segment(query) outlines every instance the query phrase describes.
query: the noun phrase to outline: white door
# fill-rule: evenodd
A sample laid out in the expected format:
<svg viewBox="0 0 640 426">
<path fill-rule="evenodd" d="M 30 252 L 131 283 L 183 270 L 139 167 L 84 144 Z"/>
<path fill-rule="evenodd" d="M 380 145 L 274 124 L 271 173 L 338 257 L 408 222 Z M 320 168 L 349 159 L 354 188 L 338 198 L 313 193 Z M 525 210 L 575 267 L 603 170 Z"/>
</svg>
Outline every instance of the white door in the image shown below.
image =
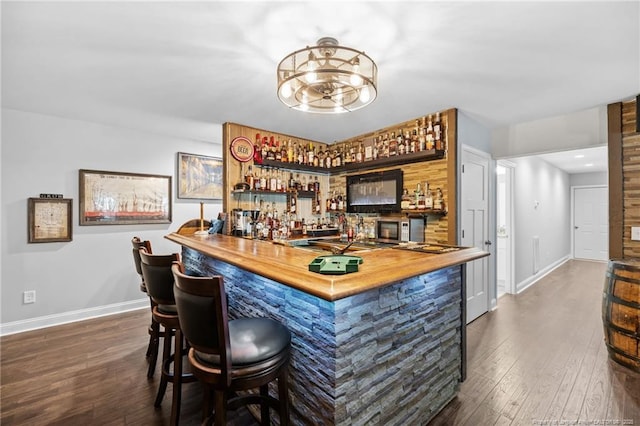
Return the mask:
<svg viewBox="0 0 640 426">
<path fill-rule="evenodd" d="M 489 221 L 489 170 L 490 160 L 467 150 L 463 150 L 462 161 L 461 196 L 462 211 L 461 220 L 462 224 L 461 235 L 461 245 L 469 247 L 476 247 L 487 251 Z M 467 263 L 466 284 L 466 290 L 467 324 L 481 315 L 488 311 L 489 297 L 488 292 L 489 270 L 489 256 Z"/>
<path fill-rule="evenodd" d="M 586 187 L 584 188 L 574 188 L 574 257 L 580 259 L 599 260 L 603 261 L 608 260 L 608 187 Z"/>
</svg>

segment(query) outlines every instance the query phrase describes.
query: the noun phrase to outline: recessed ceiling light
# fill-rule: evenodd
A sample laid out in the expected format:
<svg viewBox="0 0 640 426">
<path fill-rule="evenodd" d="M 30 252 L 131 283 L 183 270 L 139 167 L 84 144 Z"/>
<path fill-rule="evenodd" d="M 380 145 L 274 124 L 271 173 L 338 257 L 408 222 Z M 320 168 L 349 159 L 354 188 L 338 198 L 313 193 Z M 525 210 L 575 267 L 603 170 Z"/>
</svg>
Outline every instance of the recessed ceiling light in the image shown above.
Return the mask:
<svg viewBox="0 0 640 426">
<path fill-rule="evenodd" d="M 584 155 L 580 154 L 576 155 L 573 157 L 577 159 L 580 158 L 584 158 Z"/>
<path fill-rule="evenodd" d="M 585 167 L 592 167 L 593 165 L 593 163 L 589 163 L 585 164 Z"/>
</svg>

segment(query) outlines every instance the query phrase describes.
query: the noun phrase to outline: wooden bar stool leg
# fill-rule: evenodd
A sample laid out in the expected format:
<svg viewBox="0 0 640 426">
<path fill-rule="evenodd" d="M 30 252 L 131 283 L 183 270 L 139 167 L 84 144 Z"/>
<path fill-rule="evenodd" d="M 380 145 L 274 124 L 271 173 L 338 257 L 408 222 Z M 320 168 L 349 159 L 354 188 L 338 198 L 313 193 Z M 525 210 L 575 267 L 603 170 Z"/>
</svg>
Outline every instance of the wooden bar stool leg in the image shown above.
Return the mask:
<svg viewBox="0 0 640 426">
<path fill-rule="evenodd" d="M 259 391 L 260 389 L 260 394 L 263 398 L 260 405 L 261 409 L 261 425 L 265 426 L 269 426 L 270 422 L 270 409 L 268 401 L 268 396 L 269 392 L 268 388 L 268 384 L 260 386 Z"/>
<path fill-rule="evenodd" d="M 281 426 L 289 426 L 289 406 L 288 391 L 287 370 L 284 371 L 278 378 L 279 409 L 280 423 Z"/>
<path fill-rule="evenodd" d="M 216 389 L 215 392 L 215 418 L 214 425 L 226 425 L 226 404 L 225 391 L 221 391 Z"/>
<path fill-rule="evenodd" d="M 172 332 L 169 328 L 165 327 L 164 330 L 164 336 L 163 355 L 161 369 L 162 369 L 161 380 L 156 398 L 154 405 L 156 407 L 160 407 L 163 398 L 166 391 L 167 386 L 168 382 L 168 378 L 170 371 L 171 354 L 172 338 Z"/>
<path fill-rule="evenodd" d="M 182 370 L 183 342 L 182 343 L 183 338 L 179 327 L 175 332 L 174 364 L 173 377 L 172 403 L 170 424 L 177 426 L 179 423 L 181 400 Z"/>
<path fill-rule="evenodd" d="M 147 376 L 149 378 L 153 377 L 156 367 L 158 354 L 160 333 L 160 324 L 155 321 L 152 321 L 149 332 L 150 332 L 150 337 L 149 346 L 147 350 L 147 356 L 149 359 L 149 363 L 148 367 Z"/>
</svg>

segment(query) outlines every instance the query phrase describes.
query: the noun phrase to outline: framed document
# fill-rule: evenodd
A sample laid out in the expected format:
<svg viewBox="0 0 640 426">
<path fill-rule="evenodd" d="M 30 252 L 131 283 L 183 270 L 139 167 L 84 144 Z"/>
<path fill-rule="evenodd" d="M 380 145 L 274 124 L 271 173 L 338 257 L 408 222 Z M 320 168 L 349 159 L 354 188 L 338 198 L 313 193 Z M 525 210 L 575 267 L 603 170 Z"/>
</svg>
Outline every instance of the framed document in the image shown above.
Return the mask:
<svg viewBox="0 0 640 426">
<path fill-rule="evenodd" d="M 171 205 L 171 176 L 130 173 L 90 170 L 79 170 L 79 207 L 80 225 L 114 225 L 171 223 L 172 214 Z"/>
<path fill-rule="evenodd" d="M 56 198 L 28 198 L 28 243 L 57 242 L 67 242 L 72 240 L 72 199 Z"/>
</svg>

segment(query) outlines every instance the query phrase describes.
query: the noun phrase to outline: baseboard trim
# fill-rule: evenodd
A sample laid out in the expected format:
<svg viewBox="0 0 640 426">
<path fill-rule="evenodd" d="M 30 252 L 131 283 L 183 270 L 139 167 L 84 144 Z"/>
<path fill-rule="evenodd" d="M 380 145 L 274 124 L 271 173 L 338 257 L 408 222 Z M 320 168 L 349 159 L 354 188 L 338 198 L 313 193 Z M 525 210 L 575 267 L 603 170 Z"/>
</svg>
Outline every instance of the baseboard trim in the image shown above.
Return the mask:
<svg viewBox="0 0 640 426">
<path fill-rule="evenodd" d="M 144 308 L 149 309 L 149 299 L 145 298 L 138 300 L 125 302 L 85 309 L 38 317 L 23 320 L 0 324 L 0 336 L 4 336 L 39 329 L 70 323 L 111 315 L 142 309 Z"/>
<path fill-rule="evenodd" d="M 566 255 L 555 262 L 539 271 L 538 273 L 522 281 L 516 285 L 516 294 L 519 294 L 536 283 L 538 281 L 543 278 L 557 268 L 571 259 L 571 255 Z"/>
</svg>

